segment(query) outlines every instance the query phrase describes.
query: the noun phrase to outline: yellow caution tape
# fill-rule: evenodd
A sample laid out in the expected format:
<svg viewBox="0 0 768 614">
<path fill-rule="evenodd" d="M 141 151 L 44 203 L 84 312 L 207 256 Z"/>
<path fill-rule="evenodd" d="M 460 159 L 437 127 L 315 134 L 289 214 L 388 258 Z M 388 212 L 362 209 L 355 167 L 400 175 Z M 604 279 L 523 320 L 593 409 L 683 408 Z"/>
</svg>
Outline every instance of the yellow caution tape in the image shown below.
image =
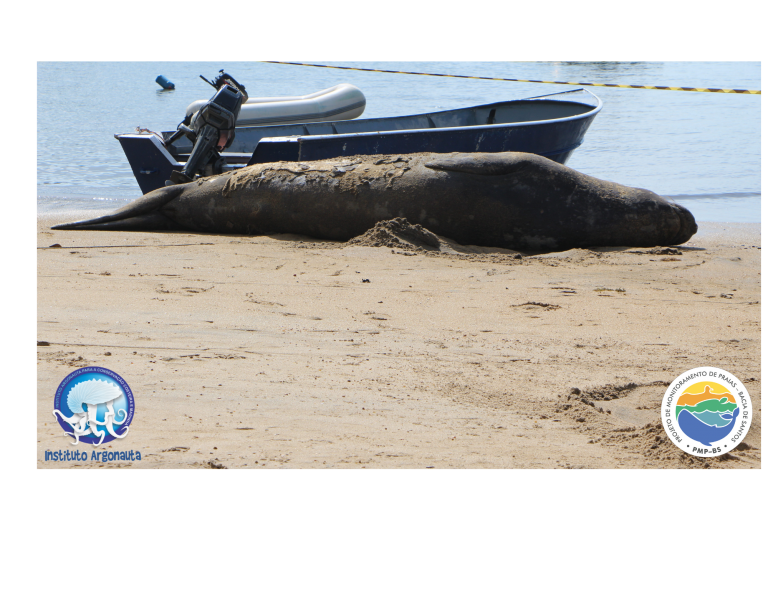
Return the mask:
<svg viewBox="0 0 768 614">
<path fill-rule="evenodd" d="M 761 90 L 681 87 L 667 86 L 632 85 L 552 81 L 505 78 L 484 77 L 415 72 L 335 66 L 292 62 L 270 61 L 261 62 L 268 63 L 303 66 L 385 73 L 445 77 L 500 81 L 571 85 L 601 87 L 608 87 L 642 89 L 696 92 L 741 94 L 761 94 Z"/>
</svg>

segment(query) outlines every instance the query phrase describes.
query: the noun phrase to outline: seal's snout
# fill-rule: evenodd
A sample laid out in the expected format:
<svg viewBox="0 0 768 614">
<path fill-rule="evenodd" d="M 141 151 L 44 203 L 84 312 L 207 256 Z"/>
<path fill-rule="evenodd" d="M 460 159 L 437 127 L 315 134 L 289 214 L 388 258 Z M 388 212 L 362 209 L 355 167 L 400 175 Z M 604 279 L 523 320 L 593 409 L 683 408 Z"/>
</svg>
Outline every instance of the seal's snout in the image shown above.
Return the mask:
<svg viewBox="0 0 768 614">
<path fill-rule="evenodd" d="M 693 215 L 688 209 L 680 205 L 674 203 L 670 203 L 676 210 L 680 224 L 678 233 L 676 234 L 671 243 L 675 245 L 679 245 L 688 241 L 697 232 L 698 228 L 697 224 Z"/>
</svg>

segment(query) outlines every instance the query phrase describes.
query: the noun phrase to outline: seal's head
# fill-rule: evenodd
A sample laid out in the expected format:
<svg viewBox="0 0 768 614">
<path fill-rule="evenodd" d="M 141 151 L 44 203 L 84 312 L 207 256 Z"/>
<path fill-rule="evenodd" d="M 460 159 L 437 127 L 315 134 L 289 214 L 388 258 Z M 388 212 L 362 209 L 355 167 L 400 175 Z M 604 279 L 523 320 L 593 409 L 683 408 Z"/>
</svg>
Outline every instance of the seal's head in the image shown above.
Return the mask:
<svg viewBox="0 0 768 614">
<path fill-rule="evenodd" d="M 693 215 L 688 209 L 678 204 L 668 200 L 669 203 L 677 212 L 680 224 L 679 230 L 671 241 L 672 244 L 679 245 L 688 241 L 697 232 L 698 228 L 697 224 Z"/>
</svg>

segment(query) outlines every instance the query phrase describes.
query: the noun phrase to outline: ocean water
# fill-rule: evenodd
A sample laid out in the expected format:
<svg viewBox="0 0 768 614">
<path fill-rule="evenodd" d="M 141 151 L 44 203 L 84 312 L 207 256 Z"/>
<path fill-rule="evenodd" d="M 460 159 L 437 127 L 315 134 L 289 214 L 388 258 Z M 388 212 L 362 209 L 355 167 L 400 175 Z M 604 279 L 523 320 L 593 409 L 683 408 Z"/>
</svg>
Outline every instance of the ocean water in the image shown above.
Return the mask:
<svg viewBox="0 0 768 614">
<path fill-rule="evenodd" d="M 569 90 L 575 86 L 490 81 L 368 72 L 261 63 L 131 62 L 38 62 L 37 162 L 38 214 L 79 210 L 109 211 L 141 195 L 115 134 L 134 131 L 138 127 L 158 131 L 175 129 L 191 100 L 208 99 L 214 90 L 197 76 L 213 77 L 223 68 L 241 82 L 252 96 L 304 95 L 340 83 L 353 83 L 366 94 L 367 104 L 363 117 L 377 117 L 426 112 L 508 100 Z M 605 103 L 588 132 L 584 144 L 575 151 L 567 164 L 579 171 L 601 178 L 658 192 L 688 207 L 699 221 L 759 223 L 761 198 L 760 155 L 760 96 L 587 87 Z M 760 62 L 329 62 L 306 60 L 311 63 L 407 71 L 540 80 L 673 86 L 761 89 Z M 163 91 L 154 81 L 161 74 L 176 84 L 174 91 Z"/>
</svg>

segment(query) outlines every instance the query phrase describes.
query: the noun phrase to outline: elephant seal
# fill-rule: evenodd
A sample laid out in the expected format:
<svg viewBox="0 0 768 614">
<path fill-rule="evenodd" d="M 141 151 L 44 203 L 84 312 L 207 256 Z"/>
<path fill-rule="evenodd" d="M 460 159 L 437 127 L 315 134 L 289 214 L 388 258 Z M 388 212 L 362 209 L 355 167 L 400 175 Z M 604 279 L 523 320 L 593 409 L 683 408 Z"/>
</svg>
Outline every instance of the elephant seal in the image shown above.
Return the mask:
<svg viewBox="0 0 768 614">
<path fill-rule="evenodd" d="M 592 178 L 534 153 L 487 153 L 419 154 L 341 158 L 308 162 L 283 162 L 258 164 L 187 184 L 164 187 L 147 194 L 110 215 L 86 221 L 60 225 L 53 229 L 114 230 L 179 230 L 226 234 L 258 234 L 293 233 L 343 242 L 363 233 L 380 221 L 401 217 L 460 243 L 528 251 L 556 251 L 578 247 L 601 246 L 653 247 L 685 243 L 698 229 L 690 211 L 649 191 Z"/>
</svg>

